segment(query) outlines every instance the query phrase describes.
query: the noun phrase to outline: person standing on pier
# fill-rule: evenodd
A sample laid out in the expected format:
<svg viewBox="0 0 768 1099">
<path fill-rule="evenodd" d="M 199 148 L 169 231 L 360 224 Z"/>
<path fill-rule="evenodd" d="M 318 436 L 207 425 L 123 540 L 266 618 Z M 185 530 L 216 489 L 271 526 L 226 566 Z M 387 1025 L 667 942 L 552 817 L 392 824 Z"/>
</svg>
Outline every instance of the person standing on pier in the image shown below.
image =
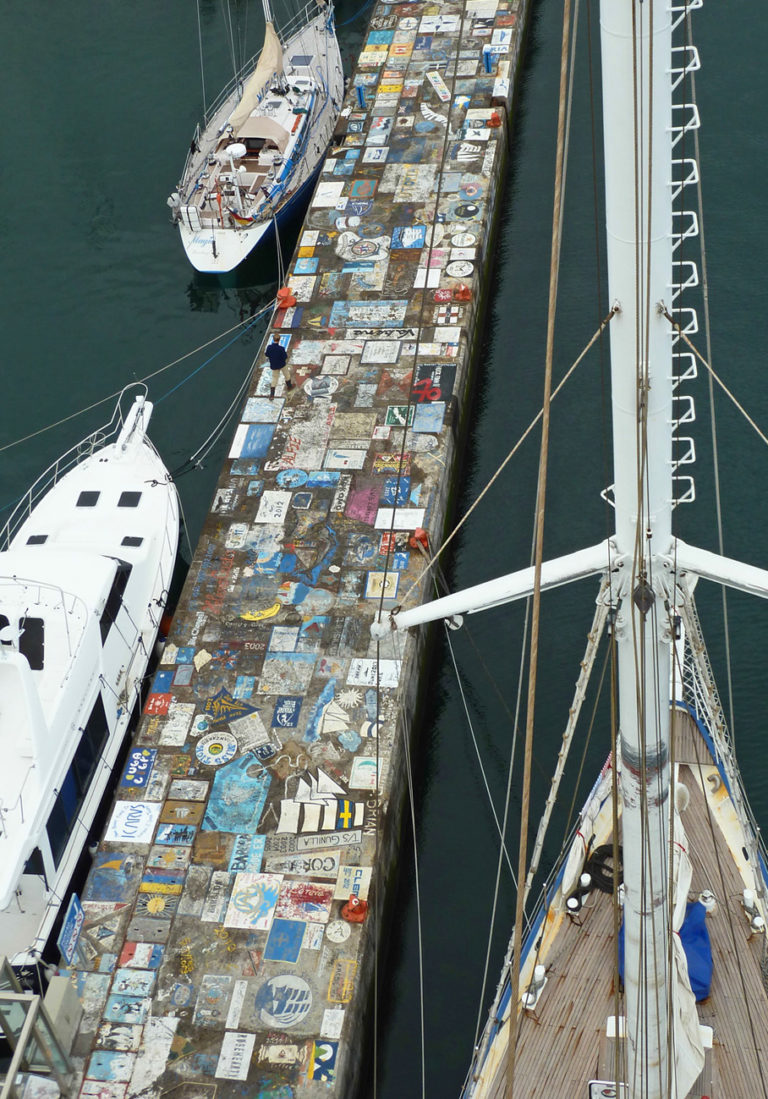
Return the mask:
<svg viewBox="0 0 768 1099">
<path fill-rule="evenodd" d="M 279 334 L 274 334 L 272 338 L 273 342 L 266 347 L 266 353 L 272 372 L 272 382 L 270 390 L 270 400 L 274 398 L 276 389 L 282 370 L 286 367 L 287 361 L 287 353 L 284 347 L 280 343 L 280 338 Z M 287 372 L 285 377 L 286 387 L 288 391 L 292 390 L 294 386 L 289 374 Z"/>
</svg>

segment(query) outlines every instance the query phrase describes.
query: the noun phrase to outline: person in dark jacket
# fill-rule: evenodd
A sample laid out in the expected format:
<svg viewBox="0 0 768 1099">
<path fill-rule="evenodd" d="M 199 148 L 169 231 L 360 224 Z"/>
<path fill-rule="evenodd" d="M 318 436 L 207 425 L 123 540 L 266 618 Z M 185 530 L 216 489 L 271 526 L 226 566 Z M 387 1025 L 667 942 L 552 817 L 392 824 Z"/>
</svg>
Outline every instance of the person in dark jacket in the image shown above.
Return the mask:
<svg viewBox="0 0 768 1099">
<path fill-rule="evenodd" d="M 270 390 L 270 399 L 273 399 L 275 395 L 275 390 L 282 372 L 287 363 L 287 353 L 284 347 L 280 343 L 280 338 L 279 334 L 274 334 L 272 338 L 272 343 L 267 345 L 265 352 L 272 371 L 272 382 Z M 289 373 L 286 371 L 285 381 L 287 390 L 292 390 L 294 386 Z"/>
</svg>

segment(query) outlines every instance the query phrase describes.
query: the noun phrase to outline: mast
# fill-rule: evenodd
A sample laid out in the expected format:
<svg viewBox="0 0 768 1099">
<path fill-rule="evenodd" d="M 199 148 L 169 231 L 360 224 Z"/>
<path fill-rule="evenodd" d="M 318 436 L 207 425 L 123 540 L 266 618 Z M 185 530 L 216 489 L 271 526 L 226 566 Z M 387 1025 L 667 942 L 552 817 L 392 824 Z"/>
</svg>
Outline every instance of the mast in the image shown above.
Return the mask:
<svg viewBox="0 0 768 1099">
<path fill-rule="evenodd" d="M 626 583 L 616 593 L 619 709 L 622 768 L 626 1032 L 629 1096 L 634 1099 L 661 1099 L 674 1093 L 669 1064 L 670 1036 L 668 855 L 669 835 L 670 641 L 662 559 L 672 548 L 672 332 L 658 305 L 669 300 L 672 280 L 671 103 L 671 15 L 666 0 L 600 0 L 608 277 L 610 298 L 621 310 L 610 325 L 616 551 L 628 560 Z"/>
</svg>

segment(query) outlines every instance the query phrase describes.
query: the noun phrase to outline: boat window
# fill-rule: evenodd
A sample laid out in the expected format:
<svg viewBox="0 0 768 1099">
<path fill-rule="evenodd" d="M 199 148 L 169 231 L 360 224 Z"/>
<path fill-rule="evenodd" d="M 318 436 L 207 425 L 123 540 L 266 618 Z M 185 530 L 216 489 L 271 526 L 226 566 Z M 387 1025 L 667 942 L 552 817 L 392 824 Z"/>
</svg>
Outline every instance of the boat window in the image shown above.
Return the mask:
<svg viewBox="0 0 768 1099">
<path fill-rule="evenodd" d="M 100 491 L 82 491 L 79 495 L 76 506 L 79 507 L 95 507 L 98 501 L 100 495 Z"/>
<path fill-rule="evenodd" d="M 22 631 L 18 645 L 19 652 L 27 658 L 31 670 L 42 670 L 44 665 L 45 631 L 43 618 L 27 617 L 21 620 L 20 627 Z"/>
<path fill-rule="evenodd" d="M 120 496 L 118 502 L 118 507 L 129 507 L 133 508 L 138 506 L 142 493 L 135 491 L 124 491 Z"/>
<path fill-rule="evenodd" d="M 82 738 L 88 740 L 91 745 L 96 756 L 100 756 L 108 736 L 108 723 L 101 695 L 98 695 L 92 711 L 88 720 L 82 731 Z"/>
<path fill-rule="evenodd" d="M 54 863 L 57 867 L 61 859 L 83 803 L 94 772 L 108 738 L 109 729 L 101 694 L 99 693 L 87 722 L 81 732 L 81 736 L 73 761 L 58 793 L 46 826 Z"/>
<path fill-rule="evenodd" d="M 45 873 L 43 858 L 40 848 L 36 847 L 27 860 L 24 867 L 23 873 L 29 875 L 44 877 Z"/>
<path fill-rule="evenodd" d="M 119 560 L 117 571 L 101 617 L 100 624 L 102 642 L 105 641 L 122 605 L 122 600 L 132 568 L 131 564 Z"/>
<path fill-rule="evenodd" d="M 84 790 L 86 789 L 95 769 L 100 754 L 96 747 L 83 731 L 73 761 L 73 767 L 78 784 Z"/>
<path fill-rule="evenodd" d="M 0 614 L 0 631 L 1 631 L 10 625 L 8 617 L 4 614 Z M 5 641 L 0 641 L 0 643 L 9 646 L 13 643 L 9 640 Z"/>
<path fill-rule="evenodd" d="M 122 540 L 121 545 L 129 547 L 138 547 L 142 545 L 143 541 L 143 537 L 133 536 L 125 536 Z"/>
<path fill-rule="evenodd" d="M 309 55 L 295 55 L 291 57 L 291 64 L 295 67 L 310 67 L 313 58 Z"/>
<path fill-rule="evenodd" d="M 63 856 L 70 835 L 78 816 L 78 811 L 83 799 L 74 771 L 70 769 L 65 778 L 57 795 L 46 825 L 46 829 L 51 848 L 54 865 L 58 866 Z"/>
<path fill-rule="evenodd" d="M 46 534 L 39 534 L 30 536 L 27 540 L 27 545 L 37 545 L 45 543 L 47 541 L 48 535 Z"/>
</svg>

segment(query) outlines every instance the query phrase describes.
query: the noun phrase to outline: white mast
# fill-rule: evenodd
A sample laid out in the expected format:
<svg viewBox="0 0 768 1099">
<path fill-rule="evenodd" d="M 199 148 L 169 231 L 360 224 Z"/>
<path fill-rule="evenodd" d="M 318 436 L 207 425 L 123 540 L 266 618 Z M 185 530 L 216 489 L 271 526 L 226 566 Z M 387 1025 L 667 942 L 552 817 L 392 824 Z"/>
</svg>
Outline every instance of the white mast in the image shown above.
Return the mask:
<svg viewBox="0 0 768 1099">
<path fill-rule="evenodd" d="M 691 546 L 672 538 L 673 485 L 673 390 L 672 329 L 661 309 L 670 307 L 673 287 L 672 190 L 672 13 L 666 0 L 600 0 L 608 275 L 610 300 L 618 309 L 610 324 L 614 471 L 615 535 L 610 541 L 543 563 L 542 588 L 552 588 L 600 571 L 611 578 L 611 604 L 618 610 L 614 627 L 618 660 L 624 890 L 624 980 L 626 1011 L 627 1099 L 683 1099 L 685 1084 L 678 1086 L 674 1056 L 671 978 L 669 875 L 670 813 L 670 675 L 673 641 L 670 630 L 674 593 L 698 575 L 768 599 L 768 572 Z M 533 570 L 526 569 L 421 606 L 381 613 L 370 629 L 380 642 L 391 632 L 443 617 L 470 613 L 530 595 Z"/>
<path fill-rule="evenodd" d="M 622 309 L 610 325 L 616 526 L 616 550 L 631 562 L 621 599 L 617 628 L 619 710 L 622 763 L 626 1030 L 629 1097 L 635 1099 L 661 1099 L 670 1095 L 669 932 L 668 868 L 669 820 L 670 648 L 661 557 L 671 550 L 672 476 L 672 334 L 668 321 L 659 313 L 659 303 L 669 301 L 672 280 L 671 109 L 671 17 L 666 0 L 600 0 L 608 277 L 610 298 Z"/>
</svg>

